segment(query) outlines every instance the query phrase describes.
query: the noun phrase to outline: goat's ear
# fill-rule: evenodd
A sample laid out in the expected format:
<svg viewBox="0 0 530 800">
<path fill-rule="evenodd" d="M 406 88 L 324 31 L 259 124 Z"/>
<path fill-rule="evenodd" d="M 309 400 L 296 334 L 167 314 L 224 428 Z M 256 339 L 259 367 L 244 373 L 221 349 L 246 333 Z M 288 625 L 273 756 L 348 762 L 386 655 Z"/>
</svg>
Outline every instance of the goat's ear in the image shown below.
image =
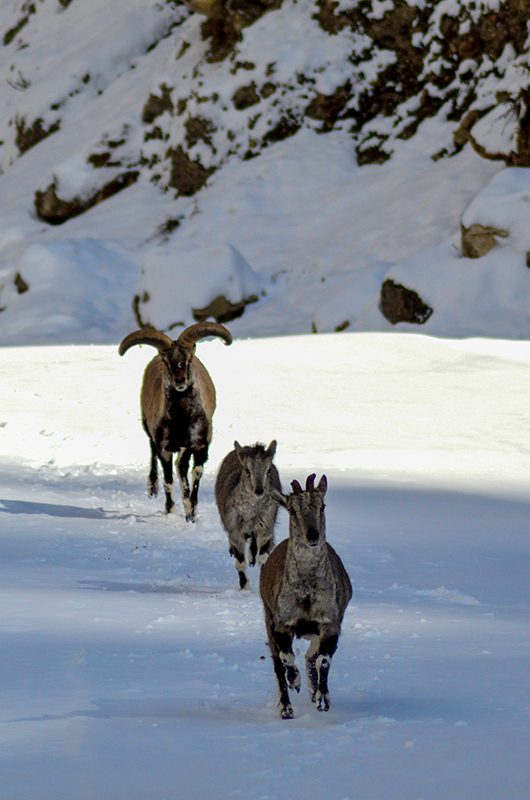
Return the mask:
<svg viewBox="0 0 530 800">
<path fill-rule="evenodd" d="M 236 439 L 234 442 L 234 449 L 239 460 L 242 464 L 242 448 L 238 441 Z"/>
<path fill-rule="evenodd" d="M 277 441 L 276 440 L 272 440 L 267 449 L 267 455 L 272 459 L 274 456 L 276 452 L 277 445 Z"/>
<path fill-rule="evenodd" d="M 325 495 L 327 490 L 327 479 L 326 475 L 322 475 L 322 476 L 317 487 L 317 491 L 318 491 L 323 495 Z"/>
<path fill-rule="evenodd" d="M 284 506 L 286 509 L 288 505 L 288 497 L 284 495 L 280 492 L 276 490 L 272 490 L 271 495 L 272 499 L 276 501 L 278 504 Z"/>
</svg>

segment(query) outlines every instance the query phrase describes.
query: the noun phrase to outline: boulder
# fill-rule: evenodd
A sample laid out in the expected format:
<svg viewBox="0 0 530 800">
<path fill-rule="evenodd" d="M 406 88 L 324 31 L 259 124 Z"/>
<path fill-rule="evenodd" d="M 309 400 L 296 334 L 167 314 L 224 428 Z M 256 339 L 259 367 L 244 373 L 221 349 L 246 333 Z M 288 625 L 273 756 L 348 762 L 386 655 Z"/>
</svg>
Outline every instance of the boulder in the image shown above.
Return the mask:
<svg viewBox="0 0 530 800">
<path fill-rule="evenodd" d="M 381 289 L 380 302 L 380 310 L 387 320 L 392 324 L 403 322 L 414 324 L 424 324 L 429 318 L 433 312 L 433 309 L 427 305 L 415 291 L 396 283 L 392 279 L 388 279 L 383 282 Z"/>
<path fill-rule="evenodd" d="M 468 258 L 479 258 L 485 255 L 497 245 L 497 237 L 506 238 L 509 236 L 508 231 L 490 226 L 485 226 L 475 223 L 466 228 L 462 223 L 461 228 L 461 238 L 462 254 Z"/>
</svg>

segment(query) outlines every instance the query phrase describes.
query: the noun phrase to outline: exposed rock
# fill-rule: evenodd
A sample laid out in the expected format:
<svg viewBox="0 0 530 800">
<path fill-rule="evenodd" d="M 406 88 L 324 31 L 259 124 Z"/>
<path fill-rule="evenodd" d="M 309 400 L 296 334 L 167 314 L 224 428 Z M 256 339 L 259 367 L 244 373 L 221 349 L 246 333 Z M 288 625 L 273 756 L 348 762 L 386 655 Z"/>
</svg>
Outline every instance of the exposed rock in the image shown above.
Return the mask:
<svg viewBox="0 0 530 800">
<path fill-rule="evenodd" d="M 235 319 L 241 317 L 247 305 L 258 301 L 256 294 L 236 303 L 232 303 L 224 295 L 220 295 L 213 300 L 205 308 L 193 308 L 192 313 L 195 320 L 199 322 L 212 318 L 219 323 L 225 323 Z"/>
<path fill-rule="evenodd" d="M 239 110 L 243 110 L 260 102 L 261 98 L 256 89 L 256 85 L 253 81 L 251 84 L 239 87 L 233 95 L 232 100 L 236 109 Z"/>
<path fill-rule="evenodd" d="M 51 225 L 60 225 L 72 218 L 80 215 L 91 208 L 135 183 L 139 176 L 139 171 L 128 171 L 110 181 L 87 198 L 81 199 L 77 197 L 68 200 L 64 200 L 57 195 L 57 185 L 55 180 L 43 191 L 38 190 L 35 194 L 35 207 L 38 218 Z"/>
<path fill-rule="evenodd" d="M 283 116 L 279 121 L 264 137 L 264 143 L 269 144 L 283 140 L 297 133 L 301 126 L 300 122 L 292 117 L 287 116 Z"/>
<path fill-rule="evenodd" d="M 370 164 L 383 164 L 391 158 L 391 153 L 389 153 L 383 149 L 383 141 L 379 144 L 374 144 L 366 146 L 362 143 L 356 148 L 356 156 L 359 166 Z"/>
<path fill-rule="evenodd" d="M 461 239 L 462 253 L 465 257 L 472 258 L 479 258 L 485 255 L 497 245 L 497 237 L 506 238 L 509 236 L 509 232 L 505 230 L 479 224 L 473 224 L 468 228 L 461 224 Z"/>
<path fill-rule="evenodd" d="M 191 10 L 199 14 L 201 14 L 210 18 L 220 18 L 225 12 L 222 0 L 182 0 Z"/>
<path fill-rule="evenodd" d="M 29 284 L 25 281 L 20 272 L 17 272 L 14 279 L 14 283 L 17 290 L 18 294 L 22 294 L 26 293 L 29 289 Z"/>
<path fill-rule="evenodd" d="M 183 0 L 189 7 L 208 17 L 201 27 L 202 37 L 210 40 L 210 49 L 207 57 L 209 61 L 214 62 L 222 61 L 231 54 L 237 41 L 241 39 L 241 30 L 252 24 L 266 12 L 281 7 L 283 0 Z"/>
<path fill-rule="evenodd" d="M 317 5 L 318 10 L 314 17 L 319 23 L 323 30 L 332 35 L 336 34 L 350 25 L 350 19 L 348 15 L 337 11 L 339 5 L 338 0 L 318 0 Z"/>
<path fill-rule="evenodd" d="M 35 13 L 35 7 L 31 6 L 28 12 L 27 16 L 21 18 L 18 23 L 10 29 L 4 34 L 3 40 L 3 44 L 6 46 L 10 44 L 16 37 L 21 30 L 28 24 L 31 14 Z"/>
<path fill-rule="evenodd" d="M 214 168 L 206 168 L 198 161 L 192 161 L 180 145 L 171 154 L 171 173 L 169 182 L 169 186 L 177 190 L 179 194 L 186 196 L 191 196 L 201 189 L 214 171 Z"/>
<path fill-rule="evenodd" d="M 306 108 L 305 113 L 307 117 L 323 122 L 322 130 L 327 131 L 332 130 L 336 121 L 348 102 L 351 96 L 351 86 L 348 81 L 347 83 L 337 88 L 334 93 L 327 95 L 319 93 L 315 96 Z"/>
<path fill-rule="evenodd" d="M 189 117 L 186 121 L 184 126 L 186 133 L 185 137 L 188 147 L 192 147 L 200 141 L 212 146 L 212 135 L 216 129 L 213 123 L 209 120 L 203 117 L 198 116 L 196 117 Z"/>
<path fill-rule="evenodd" d="M 30 149 L 44 139 L 55 132 L 60 129 L 60 121 L 54 123 L 45 129 L 43 119 L 39 117 L 29 126 L 26 125 L 26 119 L 23 117 L 17 117 L 15 121 L 16 132 L 15 143 L 18 148 L 21 155 Z"/>
<path fill-rule="evenodd" d="M 266 99 L 276 92 L 277 86 L 273 83 L 269 81 L 264 83 L 260 90 L 260 94 L 262 98 Z"/>
<path fill-rule="evenodd" d="M 96 168 L 112 167 L 121 166 L 121 162 L 111 160 L 112 157 L 110 153 L 105 151 L 106 152 L 96 153 L 90 154 L 86 161 Z"/>
<path fill-rule="evenodd" d="M 223 18 L 209 18 L 204 21 L 201 26 L 201 32 L 203 39 L 208 39 L 210 42 L 210 46 L 207 56 L 207 60 L 214 63 L 222 61 L 232 53 L 235 45 L 240 40 L 240 33 L 234 26 L 232 19 L 227 16 Z"/>
<path fill-rule="evenodd" d="M 335 327 L 335 332 L 342 332 L 350 327 L 350 320 L 346 320 L 341 323 Z"/>
<path fill-rule="evenodd" d="M 142 114 L 142 121 L 146 124 L 152 124 L 157 117 L 167 111 L 173 111 L 173 104 L 171 98 L 171 89 L 164 84 L 160 85 L 161 95 L 150 94 L 144 106 Z"/>
<path fill-rule="evenodd" d="M 434 311 L 420 297 L 416 292 L 387 278 L 382 285 L 380 299 L 380 310 L 387 320 L 392 324 L 396 324 L 400 322 L 405 322 L 413 324 L 424 324 L 429 318 Z"/>
</svg>

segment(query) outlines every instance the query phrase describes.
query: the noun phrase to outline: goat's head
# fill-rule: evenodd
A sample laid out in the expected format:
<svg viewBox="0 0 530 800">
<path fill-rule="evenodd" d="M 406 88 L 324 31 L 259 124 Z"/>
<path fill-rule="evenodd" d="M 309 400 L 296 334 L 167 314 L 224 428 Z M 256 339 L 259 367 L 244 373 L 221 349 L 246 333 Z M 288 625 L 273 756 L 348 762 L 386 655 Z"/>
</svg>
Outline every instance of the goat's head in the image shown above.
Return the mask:
<svg viewBox="0 0 530 800">
<path fill-rule="evenodd" d="M 241 479 L 244 486 L 257 497 L 263 496 L 270 483 L 270 477 L 277 445 L 276 440 L 273 440 L 266 449 L 263 444 L 242 447 L 236 440 L 234 444 L 235 451 L 242 468 L 241 475 Z"/>
<path fill-rule="evenodd" d="M 308 547 L 315 547 L 325 542 L 326 527 L 325 522 L 325 506 L 324 499 L 327 489 L 327 479 L 325 475 L 322 476 L 317 486 L 314 485 L 316 475 L 312 474 L 307 477 L 305 491 L 297 480 L 291 482 L 292 494 L 286 495 L 276 491 L 273 492 L 273 497 L 286 508 L 290 516 L 289 532 L 291 537 L 297 545 L 304 545 Z"/>
<path fill-rule="evenodd" d="M 206 337 L 215 336 L 219 337 L 228 345 L 232 343 L 232 334 L 221 324 L 209 322 L 202 322 L 190 326 L 182 332 L 177 340 L 172 340 L 167 334 L 150 327 L 146 327 L 133 332 L 124 338 L 119 347 L 119 354 L 123 356 L 129 348 L 135 345 L 147 344 L 155 347 L 167 368 L 171 383 L 177 391 L 185 391 L 190 385 L 192 381 L 191 367 L 197 341 Z"/>
</svg>

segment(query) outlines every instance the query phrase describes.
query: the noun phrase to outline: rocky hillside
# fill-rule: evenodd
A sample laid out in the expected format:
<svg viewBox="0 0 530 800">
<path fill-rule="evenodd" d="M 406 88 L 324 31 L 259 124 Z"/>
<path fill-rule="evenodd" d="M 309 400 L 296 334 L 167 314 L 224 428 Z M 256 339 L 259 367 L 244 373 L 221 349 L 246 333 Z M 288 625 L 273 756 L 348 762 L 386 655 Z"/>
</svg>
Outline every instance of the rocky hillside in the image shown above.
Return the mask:
<svg viewBox="0 0 530 800">
<path fill-rule="evenodd" d="M 462 212 L 498 170 L 508 167 L 523 174 L 504 184 L 507 195 L 530 191 L 529 39 L 527 0 L 475 2 L 468 0 L 360 0 L 115 0 L 111 6 L 101 0 L 23 0 L 0 9 L 2 96 L 0 147 L 3 229 L 0 235 L 0 333 L 2 340 L 112 340 L 126 325 L 149 322 L 167 328 L 205 317 L 237 319 L 243 333 L 370 328 L 419 323 L 445 333 L 477 332 L 466 308 L 464 327 L 451 315 L 451 331 L 442 311 L 450 291 L 429 294 L 429 278 L 408 287 L 396 280 L 396 266 L 406 281 L 408 259 L 460 232 Z M 530 248 L 524 237 L 510 240 L 511 218 L 498 225 L 474 218 L 471 236 L 489 235 L 495 245 L 513 247 L 522 257 Z M 515 311 L 515 324 L 500 335 L 524 335 L 530 320 Z M 474 256 L 467 237 L 457 255 Z M 529 274 L 514 277 L 515 297 Z M 476 293 L 485 292 L 483 276 L 476 278 Z"/>
</svg>

